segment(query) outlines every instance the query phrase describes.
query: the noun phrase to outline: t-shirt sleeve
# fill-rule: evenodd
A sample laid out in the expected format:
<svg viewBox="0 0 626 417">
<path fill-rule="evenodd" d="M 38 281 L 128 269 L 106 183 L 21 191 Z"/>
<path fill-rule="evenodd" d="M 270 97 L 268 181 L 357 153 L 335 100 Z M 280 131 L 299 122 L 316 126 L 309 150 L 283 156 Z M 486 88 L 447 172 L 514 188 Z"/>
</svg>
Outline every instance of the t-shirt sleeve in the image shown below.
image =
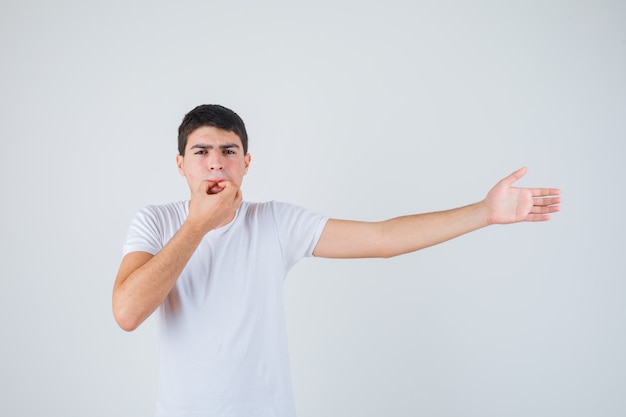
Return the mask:
<svg viewBox="0 0 626 417">
<path fill-rule="evenodd" d="M 123 248 L 123 255 L 133 252 L 140 251 L 147 252 L 155 255 L 163 248 L 161 227 L 159 227 L 159 219 L 155 211 L 150 207 L 146 207 L 137 212 L 133 219 L 129 228 Z"/>
<path fill-rule="evenodd" d="M 326 224 L 329 218 L 315 212 L 294 205 L 283 203 L 273 202 L 272 206 L 275 221 L 284 257 L 289 268 L 302 258 L 312 256 L 315 248 L 320 238 Z"/>
</svg>

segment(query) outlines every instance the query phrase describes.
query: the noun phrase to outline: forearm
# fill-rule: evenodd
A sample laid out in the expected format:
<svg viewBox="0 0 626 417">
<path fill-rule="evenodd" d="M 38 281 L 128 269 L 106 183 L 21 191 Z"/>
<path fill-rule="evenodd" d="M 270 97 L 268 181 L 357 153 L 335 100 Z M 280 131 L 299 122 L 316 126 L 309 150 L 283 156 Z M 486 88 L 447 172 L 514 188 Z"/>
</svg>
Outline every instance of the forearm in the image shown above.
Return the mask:
<svg viewBox="0 0 626 417">
<path fill-rule="evenodd" d="M 488 225 L 488 216 L 485 201 L 455 209 L 445 211 L 399 217 L 379 222 L 364 222 L 330 219 L 327 224 L 314 251 L 314 256 L 333 258 L 364 258 L 381 257 L 385 258 L 411 252 L 443 242 Z"/>
<path fill-rule="evenodd" d="M 115 319 L 124 330 L 133 330 L 137 327 L 160 305 L 170 292 L 179 276 L 201 241 L 204 234 L 184 224 L 181 228 L 163 248 L 159 253 L 153 256 L 146 253 L 132 253 L 126 256 L 131 259 L 124 259 L 116 280 L 113 293 L 113 308 Z"/>
<path fill-rule="evenodd" d="M 381 247 L 382 257 L 390 257 L 411 252 L 435 245 L 487 226 L 489 222 L 487 207 L 483 201 L 466 206 L 450 210 L 399 217 L 381 222 Z"/>
</svg>

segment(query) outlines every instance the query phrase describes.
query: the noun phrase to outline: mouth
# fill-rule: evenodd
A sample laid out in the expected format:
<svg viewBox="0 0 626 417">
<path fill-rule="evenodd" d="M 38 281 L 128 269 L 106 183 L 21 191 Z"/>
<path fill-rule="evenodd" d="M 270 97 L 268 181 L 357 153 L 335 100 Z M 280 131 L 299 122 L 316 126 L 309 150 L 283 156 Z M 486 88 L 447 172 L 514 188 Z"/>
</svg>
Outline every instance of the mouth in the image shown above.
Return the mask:
<svg viewBox="0 0 626 417">
<path fill-rule="evenodd" d="M 217 175 L 219 176 L 213 176 L 209 178 L 205 179 L 207 180 L 216 183 L 214 186 L 210 187 L 207 191 L 208 194 L 216 194 L 222 191 L 223 191 L 224 188 L 219 186 L 217 184 L 226 180 L 227 180 L 226 176 L 222 175 Z"/>
<path fill-rule="evenodd" d="M 216 194 L 222 191 L 223 191 L 224 188 L 220 187 L 216 185 L 212 187 L 207 190 L 207 194 Z"/>
<path fill-rule="evenodd" d="M 218 183 L 223 181 L 228 180 L 227 176 L 222 174 L 217 174 L 219 175 L 213 175 L 207 178 L 206 179 L 206 180 L 211 181 Z"/>
</svg>

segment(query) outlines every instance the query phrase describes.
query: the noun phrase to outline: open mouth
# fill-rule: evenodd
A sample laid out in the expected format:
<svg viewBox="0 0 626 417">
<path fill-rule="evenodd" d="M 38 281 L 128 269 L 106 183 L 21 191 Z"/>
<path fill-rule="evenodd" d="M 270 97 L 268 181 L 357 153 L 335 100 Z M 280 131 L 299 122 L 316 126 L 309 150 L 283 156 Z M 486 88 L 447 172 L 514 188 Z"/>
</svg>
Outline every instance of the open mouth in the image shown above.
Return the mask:
<svg viewBox="0 0 626 417">
<path fill-rule="evenodd" d="M 207 190 L 208 195 L 209 194 L 215 194 L 221 192 L 224 188 L 217 185 L 217 183 L 223 182 L 223 181 L 227 180 L 226 176 L 222 175 L 216 175 L 206 179 L 209 181 L 216 183 L 215 185 L 214 185 Z"/>
<path fill-rule="evenodd" d="M 209 194 L 216 194 L 222 191 L 223 191 L 224 188 L 221 187 L 216 185 L 208 189 L 207 192 Z"/>
</svg>

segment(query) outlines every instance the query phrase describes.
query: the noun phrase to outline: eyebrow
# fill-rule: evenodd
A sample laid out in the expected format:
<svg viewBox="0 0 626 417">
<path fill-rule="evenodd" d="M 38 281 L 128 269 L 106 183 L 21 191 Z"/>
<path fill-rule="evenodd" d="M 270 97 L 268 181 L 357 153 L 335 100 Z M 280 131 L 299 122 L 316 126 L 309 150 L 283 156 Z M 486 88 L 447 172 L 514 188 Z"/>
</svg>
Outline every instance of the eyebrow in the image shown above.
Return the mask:
<svg viewBox="0 0 626 417">
<path fill-rule="evenodd" d="M 197 145 L 193 145 L 190 149 L 214 149 L 214 146 L 209 144 L 195 144 Z M 227 143 L 217 146 L 221 149 L 240 148 L 239 144 L 233 143 Z"/>
</svg>

